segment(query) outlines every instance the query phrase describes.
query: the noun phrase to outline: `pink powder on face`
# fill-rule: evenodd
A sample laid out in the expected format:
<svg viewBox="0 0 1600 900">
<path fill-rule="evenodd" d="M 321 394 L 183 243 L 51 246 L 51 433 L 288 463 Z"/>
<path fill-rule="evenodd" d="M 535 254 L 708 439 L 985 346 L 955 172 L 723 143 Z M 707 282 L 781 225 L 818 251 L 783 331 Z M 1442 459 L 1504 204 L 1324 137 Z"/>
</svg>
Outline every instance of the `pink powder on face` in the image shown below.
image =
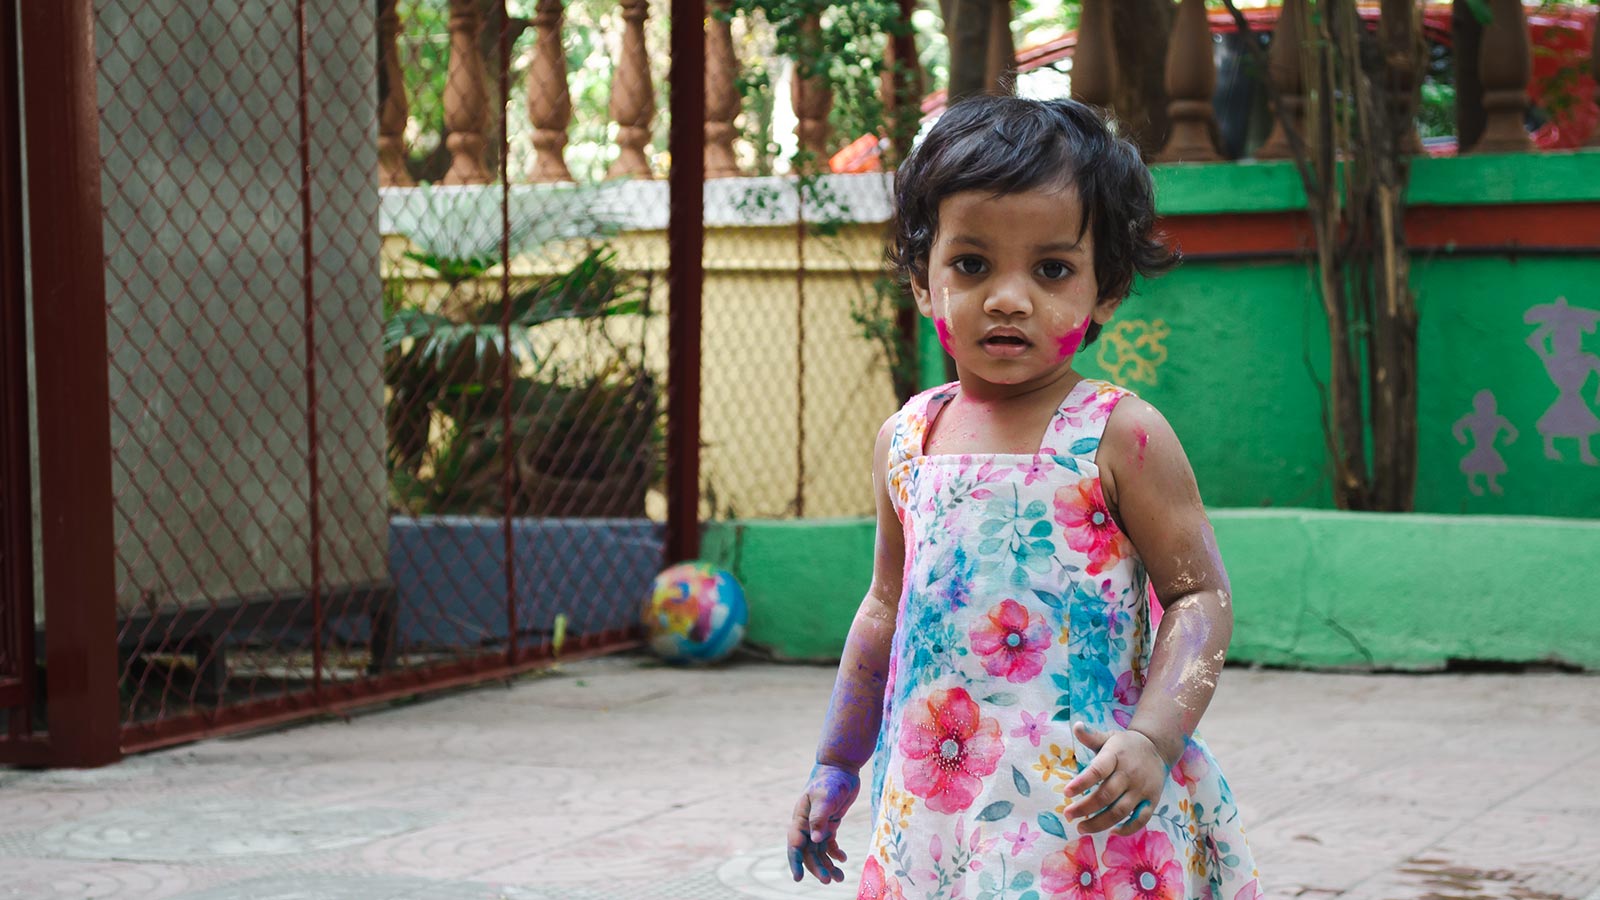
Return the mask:
<svg viewBox="0 0 1600 900">
<path fill-rule="evenodd" d="M 952 348 L 952 340 L 948 322 L 944 319 L 936 317 L 935 322 L 936 331 L 940 345 L 948 353 L 953 353 Z"/>
<path fill-rule="evenodd" d="M 1059 358 L 1064 360 L 1074 355 L 1080 347 L 1090 322 L 1091 318 L 1086 316 L 1081 323 L 1072 330 L 1058 339 L 1058 350 Z"/>
</svg>

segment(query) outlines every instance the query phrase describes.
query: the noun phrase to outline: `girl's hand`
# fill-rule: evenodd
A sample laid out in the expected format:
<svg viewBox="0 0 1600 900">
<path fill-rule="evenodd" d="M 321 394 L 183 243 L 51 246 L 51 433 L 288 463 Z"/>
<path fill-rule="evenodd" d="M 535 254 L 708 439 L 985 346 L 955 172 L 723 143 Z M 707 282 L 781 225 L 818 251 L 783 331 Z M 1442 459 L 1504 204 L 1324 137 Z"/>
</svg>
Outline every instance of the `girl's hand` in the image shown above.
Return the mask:
<svg viewBox="0 0 1600 900">
<path fill-rule="evenodd" d="M 844 880 L 844 874 L 833 861 L 845 861 L 847 856 L 837 843 L 836 834 L 839 823 L 859 793 L 860 779 L 856 772 L 842 767 L 818 763 L 813 769 L 804 792 L 796 804 L 788 839 L 788 859 L 793 879 L 799 883 L 804 877 L 802 866 L 824 884 Z"/>
<path fill-rule="evenodd" d="M 1080 834 L 1102 832 L 1122 822 L 1115 833 L 1129 837 L 1149 821 L 1164 785 L 1169 767 L 1151 739 L 1136 731 L 1100 732 L 1081 722 L 1074 722 L 1074 736 L 1097 754 L 1093 762 L 1065 785 L 1066 796 L 1073 797 L 1093 788 L 1086 796 L 1080 796 L 1063 810 L 1069 820 L 1089 816 L 1076 827 Z"/>
</svg>

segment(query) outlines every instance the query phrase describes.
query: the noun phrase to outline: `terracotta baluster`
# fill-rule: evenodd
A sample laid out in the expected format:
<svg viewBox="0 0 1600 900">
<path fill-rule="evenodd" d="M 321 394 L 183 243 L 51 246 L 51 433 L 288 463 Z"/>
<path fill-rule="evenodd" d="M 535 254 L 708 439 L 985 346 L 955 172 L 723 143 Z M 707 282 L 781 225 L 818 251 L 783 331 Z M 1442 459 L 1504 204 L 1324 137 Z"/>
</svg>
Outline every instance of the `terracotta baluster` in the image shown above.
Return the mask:
<svg viewBox="0 0 1600 900">
<path fill-rule="evenodd" d="M 1013 94 L 1015 89 L 1015 48 L 1011 30 L 1012 13 L 1010 0 L 993 0 L 989 32 L 989 45 L 987 49 L 985 72 L 985 83 L 987 92 L 999 94 Z"/>
<path fill-rule="evenodd" d="M 1524 119 L 1528 106 L 1527 85 L 1531 72 L 1531 45 L 1521 0 L 1491 0 L 1492 21 L 1484 27 L 1479 63 L 1486 120 L 1483 135 L 1470 152 L 1495 153 L 1524 152 L 1532 149 L 1532 142 L 1524 126 Z"/>
<path fill-rule="evenodd" d="M 924 89 L 922 73 L 916 54 L 915 37 L 911 34 L 891 36 L 886 48 L 885 66 L 880 79 L 880 96 L 886 112 L 886 131 L 890 146 L 892 164 L 897 165 L 909 148 L 920 125 L 921 105 Z M 902 67 L 898 62 L 902 51 L 910 62 Z"/>
<path fill-rule="evenodd" d="M 402 71 L 398 57 L 397 40 L 400 29 L 400 20 L 397 11 L 397 0 L 382 0 L 377 21 L 381 69 L 383 76 L 383 90 L 380 104 L 378 150 L 380 187 L 411 186 L 415 183 L 406 168 L 404 133 L 408 118 L 408 107 Z"/>
<path fill-rule="evenodd" d="M 1254 155 L 1260 159 L 1285 159 L 1293 156 L 1293 150 L 1281 119 L 1287 117 L 1303 140 L 1306 135 L 1304 114 L 1305 104 L 1303 64 L 1304 58 L 1304 20 L 1306 0 L 1285 0 L 1269 46 L 1267 75 L 1274 87 L 1283 116 L 1275 108 L 1272 128 L 1267 139 Z"/>
<path fill-rule="evenodd" d="M 738 134 L 733 122 L 740 111 L 740 98 L 736 83 L 739 67 L 733 46 L 730 20 L 732 0 L 710 0 L 707 20 L 705 89 L 706 97 L 705 148 L 704 154 L 706 179 L 732 177 L 740 174 L 732 146 Z"/>
<path fill-rule="evenodd" d="M 647 0 L 621 0 L 624 30 L 620 55 L 613 75 L 609 110 L 612 118 L 619 126 L 617 141 L 620 153 L 607 172 L 607 178 L 631 177 L 650 178 L 652 173 L 645 153 L 655 109 L 653 90 L 645 44 L 644 24 L 648 14 Z"/>
<path fill-rule="evenodd" d="M 447 133 L 446 145 L 453 159 L 442 183 L 449 185 L 489 183 L 490 179 L 483 157 L 487 110 L 486 84 L 483 61 L 478 51 L 478 38 L 483 25 L 477 0 L 449 0 L 449 17 L 450 53 L 444 97 L 444 120 Z"/>
<path fill-rule="evenodd" d="M 572 111 L 566 68 L 566 58 L 561 43 L 563 8 L 561 0 L 539 0 L 534 14 L 535 44 L 527 75 L 527 113 L 533 129 L 532 142 L 535 154 L 529 177 L 535 183 L 571 182 L 573 178 L 564 160 Z"/>
<path fill-rule="evenodd" d="M 819 169 L 826 165 L 828 157 L 828 116 L 833 104 L 832 92 L 826 77 L 821 73 L 814 73 L 804 78 L 800 77 L 801 63 L 796 59 L 791 86 L 791 100 L 798 120 L 797 129 L 800 150 L 812 156 L 812 165 Z M 820 26 L 817 17 L 813 16 L 806 20 L 803 26 L 802 46 L 817 42 Z M 808 53 L 807 58 L 815 59 L 818 54 Z"/>
<path fill-rule="evenodd" d="M 1590 69 L 1592 79 L 1600 86 L 1600 23 L 1597 23 L 1591 48 Z M 1597 121 L 1585 147 L 1600 147 L 1600 121 Z"/>
<path fill-rule="evenodd" d="M 1203 0 L 1181 0 L 1170 35 L 1165 74 L 1165 87 L 1170 100 L 1168 106 L 1171 130 L 1166 144 L 1157 158 L 1161 162 L 1199 162 L 1219 159 L 1212 137 L 1216 125 L 1212 103 L 1216 77 L 1213 56 L 1213 43 Z"/>
<path fill-rule="evenodd" d="M 1385 57 L 1385 86 L 1389 114 L 1401 128 L 1396 141 L 1400 152 L 1413 155 L 1422 154 L 1424 149 L 1414 121 L 1418 100 L 1419 58 L 1424 49 L 1417 31 L 1418 22 L 1413 18 L 1417 8 L 1412 0 L 1382 0 L 1380 5 L 1379 42 Z"/>
<path fill-rule="evenodd" d="M 1072 59 L 1070 93 L 1072 98 L 1089 105 L 1104 109 L 1109 107 L 1112 95 L 1114 64 L 1114 50 L 1110 30 L 1110 0 L 1082 0 L 1077 42 Z"/>
</svg>

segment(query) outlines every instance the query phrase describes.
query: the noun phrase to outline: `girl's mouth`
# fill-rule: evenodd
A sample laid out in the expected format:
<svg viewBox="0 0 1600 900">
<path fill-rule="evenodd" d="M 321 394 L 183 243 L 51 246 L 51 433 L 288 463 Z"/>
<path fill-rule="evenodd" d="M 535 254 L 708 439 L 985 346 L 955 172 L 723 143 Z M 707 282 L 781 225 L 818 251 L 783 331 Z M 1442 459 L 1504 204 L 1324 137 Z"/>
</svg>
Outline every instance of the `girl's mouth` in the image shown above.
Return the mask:
<svg viewBox="0 0 1600 900">
<path fill-rule="evenodd" d="M 1004 358 L 1012 358 L 1021 355 L 1027 351 L 1031 345 L 1027 339 L 1019 335 L 1004 334 L 986 336 L 980 344 L 989 355 Z"/>
</svg>

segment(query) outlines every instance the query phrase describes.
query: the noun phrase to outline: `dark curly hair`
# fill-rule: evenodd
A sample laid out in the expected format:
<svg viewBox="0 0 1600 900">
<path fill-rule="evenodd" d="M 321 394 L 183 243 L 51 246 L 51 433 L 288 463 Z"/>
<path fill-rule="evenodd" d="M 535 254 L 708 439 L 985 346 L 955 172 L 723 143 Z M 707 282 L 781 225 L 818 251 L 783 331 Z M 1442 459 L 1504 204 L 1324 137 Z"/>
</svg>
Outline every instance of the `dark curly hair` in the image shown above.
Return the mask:
<svg viewBox="0 0 1600 900">
<path fill-rule="evenodd" d="M 1181 258 L 1155 230 L 1154 183 L 1135 146 L 1117 136 L 1107 121 L 1089 106 L 1072 100 L 1038 100 L 980 94 L 951 105 L 895 174 L 896 232 L 888 259 L 902 280 L 925 279 L 942 200 L 956 193 L 973 190 L 988 191 L 998 196 L 1045 186 L 1075 186 L 1083 209 L 1078 234 L 1091 230 L 1098 298 L 1124 297 L 1131 293 L 1135 273 L 1151 278 L 1173 268 Z M 1100 323 L 1091 323 L 1082 345 L 1090 344 L 1099 335 Z"/>
</svg>

